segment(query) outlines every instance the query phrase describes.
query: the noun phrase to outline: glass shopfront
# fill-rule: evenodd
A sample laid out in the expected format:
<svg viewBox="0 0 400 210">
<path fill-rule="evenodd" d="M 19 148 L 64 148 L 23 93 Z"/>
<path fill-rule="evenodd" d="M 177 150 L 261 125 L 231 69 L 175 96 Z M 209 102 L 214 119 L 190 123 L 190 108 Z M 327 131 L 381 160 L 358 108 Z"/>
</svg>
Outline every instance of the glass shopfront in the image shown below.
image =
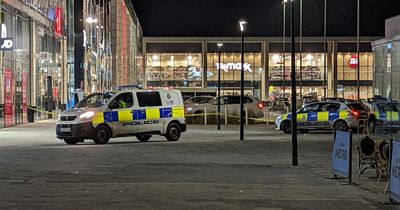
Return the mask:
<svg viewBox="0 0 400 210">
<path fill-rule="evenodd" d="M 148 53 L 146 61 L 146 72 L 147 86 L 150 87 L 201 87 L 202 83 L 202 53 Z"/>
<path fill-rule="evenodd" d="M 324 91 L 323 81 L 324 79 L 324 53 L 296 53 L 296 78 L 298 86 L 297 88 L 297 92 L 303 95 L 313 95 L 320 98 L 323 97 Z M 289 98 L 291 91 L 290 85 L 291 79 L 291 54 L 289 53 L 269 53 L 269 80 L 270 84 L 269 91 L 269 96 L 271 100 L 281 97 Z"/>
<path fill-rule="evenodd" d="M 0 74 L 0 127 L 6 126 L 7 127 L 27 122 L 27 93 L 30 91 L 28 79 L 30 71 L 29 60 L 30 60 L 29 41 L 29 22 L 27 18 L 15 14 L 1 7 L 1 12 L 0 14 L 2 35 L 6 37 L 11 37 L 13 40 L 13 50 L 5 51 L 1 51 L 0 62 L 1 67 Z"/>
<path fill-rule="evenodd" d="M 374 60 L 372 52 L 359 52 L 360 58 L 359 60 L 356 52 L 348 52 L 344 53 L 340 51 L 337 55 L 337 76 L 338 84 L 337 91 L 338 97 L 342 97 L 348 99 L 357 99 L 357 86 L 355 85 L 353 86 L 349 84 L 357 84 L 357 69 L 360 64 L 360 98 L 364 99 L 373 97 L 372 85 L 372 81 L 374 76 L 373 71 Z M 370 85 L 366 85 L 365 86 L 366 82 L 370 82 Z"/>
<path fill-rule="evenodd" d="M 36 37 L 35 35 L 36 50 L 36 108 L 40 110 L 47 111 L 52 111 L 56 109 L 61 109 L 61 94 L 63 90 L 62 87 L 62 82 L 63 74 L 62 69 L 61 40 L 54 36 L 43 28 L 39 26 L 36 26 Z M 41 112 L 37 112 L 37 118 L 44 119 L 48 117 L 48 115 Z"/>
<path fill-rule="evenodd" d="M 241 53 L 221 53 L 220 63 L 219 65 L 218 58 L 218 53 L 207 53 L 207 75 L 208 87 L 215 88 L 217 87 L 218 77 L 218 68 L 220 68 L 221 74 L 221 95 L 240 95 L 241 65 Z M 262 63 L 262 57 L 261 53 L 244 53 L 244 66 L 243 64 L 244 73 L 245 89 L 244 91 L 246 95 L 252 95 L 256 97 L 260 97 L 261 83 L 262 76 L 263 72 Z"/>
</svg>

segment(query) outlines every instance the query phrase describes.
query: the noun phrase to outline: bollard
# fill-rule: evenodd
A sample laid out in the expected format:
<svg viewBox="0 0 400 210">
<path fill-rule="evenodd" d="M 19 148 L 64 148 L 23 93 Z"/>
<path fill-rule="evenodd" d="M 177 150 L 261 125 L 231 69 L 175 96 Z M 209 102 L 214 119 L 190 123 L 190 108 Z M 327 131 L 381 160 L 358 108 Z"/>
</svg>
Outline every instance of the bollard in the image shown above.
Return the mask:
<svg viewBox="0 0 400 210">
<path fill-rule="evenodd" d="M 245 124 L 248 125 L 248 108 L 246 105 L 245 110 Z"/>
<path fill-rule="evenodd" d="M 205 106 L 204 117 L 204 125 L 207 125 L 207 106 Z"/>
<path fill-rule="evenodd" d="M 224 110 L 224 115 L 225 121 L 225 125 L 228 125 L 227 112 L 227 108 L 225 105 Z"/>
</svg>

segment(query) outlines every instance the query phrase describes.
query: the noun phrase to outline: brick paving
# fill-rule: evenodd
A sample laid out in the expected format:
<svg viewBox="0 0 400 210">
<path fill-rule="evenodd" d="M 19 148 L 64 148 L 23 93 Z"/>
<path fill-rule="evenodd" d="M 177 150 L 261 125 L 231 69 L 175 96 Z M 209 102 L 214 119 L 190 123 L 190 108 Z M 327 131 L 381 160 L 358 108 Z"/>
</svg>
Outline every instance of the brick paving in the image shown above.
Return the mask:
<svg viewBox="0 0 400 210">
<path fill-rule="evenodd" d="M 112 139 L 108 145 L 95 145 L 90 141 L 76 145 L 67 145 L 54 137 L 54 121 L 43 122 L 0 130 L 0 209 L 254 209 L 258 210 L 297 209 L 400 209 L 399 206 L 387 204 L 388 196 L 382 194 L 386 181 L 376 184 L 373 171 L 369 171 L 359 179 L 355 177 L 357 173 L 357 155 L 355 150 L 353 156 L 353 184 L 346 184 L 344 180 L 331 179 L 330 163 L 333 134 L 326 132 L 317 132 L 306 134 L 299 134 L 299 167 L 291 167 L 291 145 L 290 136 L 273 130 L 273 126 L 259 125 L 251 125 L 246 128 L 246 137 L 244 142 L 238 140 L 238 126 L 223 126 L 221 131 L 217 131 L 215 126 L 192 125 L 179 142 L 167 142 L 163 137 L 155 136 L 148 143 L 139 143 L 135 137 Z"/>
</svg>

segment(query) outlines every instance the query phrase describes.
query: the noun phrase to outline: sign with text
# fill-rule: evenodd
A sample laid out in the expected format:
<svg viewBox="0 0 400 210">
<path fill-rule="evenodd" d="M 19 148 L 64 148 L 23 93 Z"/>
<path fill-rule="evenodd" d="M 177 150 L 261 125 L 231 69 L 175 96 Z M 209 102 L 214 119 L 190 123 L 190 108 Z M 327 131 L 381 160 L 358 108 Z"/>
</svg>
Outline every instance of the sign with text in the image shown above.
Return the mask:
<svg viewBox="0 0 400 210">
<path fill-rule="evenodd" d="M 3 51 L 12 51 L 13 49 L 13 38 L 0 38 L 0 49 Z"/>
<path fill-rule="evenodd" d="M 395 141 L 393 142 L 392 153 L 391 167 L 390 180 L 390 192 L 389 194 L 390 198 L 398 202 L 400 202 L 400 143 L 399 141 Z"/>
<path fill-rule="evenodd" d="M 215 65 L 217 69 L 219 68 L 224 71 L 227 72 L 230 70 L 241 70 L 241 63 L 215 63 Z M 252 72 L 251 66 L 252 65 L 248 63 L 244 63 L 243 66 L 243 70 L 246 71 Z"/>
<path fill-rule="evenodd" d="M 352 149 L 352 136 L 350 132 L 336 131 L 335 134 L 335 138 L 332 157 L 332 164 L 333 174 L 339 176 L 344 177 L 349 179 L 349 183 L 351 183 L 351 177 Z"/>
<path fill-rule="evenodd" d="M 358 56 L 354 55 L 352 55 L 349 59 L 349 66 L 354 69 L 356 69 L 358 66 L 359 61 Z"/>
</svg>

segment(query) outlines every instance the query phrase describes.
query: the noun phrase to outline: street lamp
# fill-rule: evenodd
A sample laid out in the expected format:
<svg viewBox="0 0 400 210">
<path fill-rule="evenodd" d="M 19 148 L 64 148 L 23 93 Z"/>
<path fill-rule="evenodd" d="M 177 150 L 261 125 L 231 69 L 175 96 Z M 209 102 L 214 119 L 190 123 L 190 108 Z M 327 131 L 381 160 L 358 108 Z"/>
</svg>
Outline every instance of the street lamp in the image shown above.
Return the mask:
<svg viewBox="0 0 400 210">
<path fill-rule="evenodd" d="M 240 140 L 244 140 L 244 66 L 243 68 L 244 60 L 244 28 L 247 23 L 246 21 L 242 20 L 239 21 L 239 22 L 241 34 L 241 73 L 240 92 Z"/>
<path fill-rule="evenodd" d="M 290 13 L 291 19 L 290 23 L 291 27 L 291 112 L 292 116 L 291 118 L 292 146 L 292 163 L 293 167 L 298 165 L 297 142 L 297 128 L 296 97 L 296 83 L 295 62 L 295 37 L 294 16 L 294 1 L 292 0 L 290 3 L 290 8 L 291 12 Z"/>
<path fill-rule="evenodd" d="M 220 105 L 220 98 L 221 98 L 220 94 L 221 78 L 221 74 L 220 70 L 221 66 L 221 49 L 223 45 L 222 43 L 219 43 L 217 44 L 218 48 L 218 88 L 217 105 L 217 129 L 220 130 L 220 112 L 221 114 Z"/>
<path fill-rule="evenodd" d="M 360 58 L 359 54 L 360 42 L 360 0 L 357 0 L 357 98 L 359 101 L 360 97 Z"/>
</svg>

